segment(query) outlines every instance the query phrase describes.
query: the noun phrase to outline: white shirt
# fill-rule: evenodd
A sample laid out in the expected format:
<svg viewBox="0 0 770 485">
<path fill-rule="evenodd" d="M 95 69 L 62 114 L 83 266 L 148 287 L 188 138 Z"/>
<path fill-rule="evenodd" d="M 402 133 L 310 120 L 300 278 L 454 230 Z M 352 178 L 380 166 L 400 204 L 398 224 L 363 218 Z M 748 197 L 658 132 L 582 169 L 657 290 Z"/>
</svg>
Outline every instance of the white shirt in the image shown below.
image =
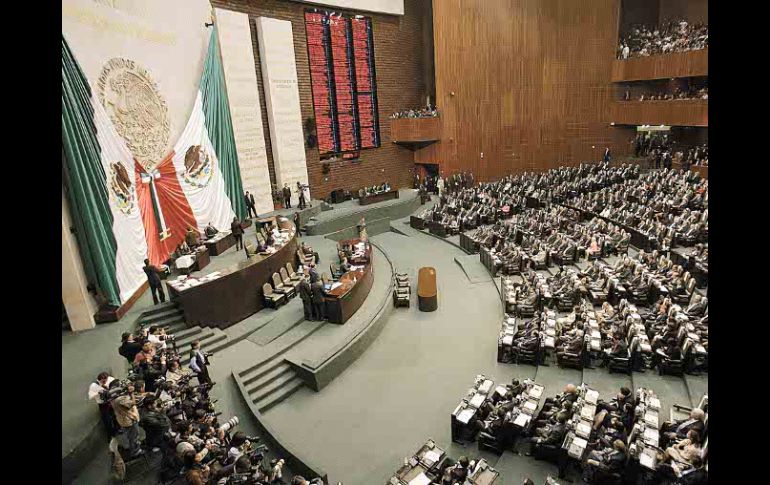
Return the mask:
<svg viewBox="0 0 770 485">
<path fill-rule="evenodd" d="M 149 334 L 148 337 L 148 341 L 154 345 L 159 349 L 166 349 L 166 343 L 165 341 L 160 339 L 161 338 L 157 335 Z"/>
<path fill-rule="evenodd" d="M 88 389 L 88 399 L 94 401 L 98 404 L 104 403 L 100 396 L 101 392 L 109 388 L 109 386 L 114 379 L 113 377 L 109 376 L 108 377 L 104 388 L 97 382 L 91 383 Z"/>
</svg>

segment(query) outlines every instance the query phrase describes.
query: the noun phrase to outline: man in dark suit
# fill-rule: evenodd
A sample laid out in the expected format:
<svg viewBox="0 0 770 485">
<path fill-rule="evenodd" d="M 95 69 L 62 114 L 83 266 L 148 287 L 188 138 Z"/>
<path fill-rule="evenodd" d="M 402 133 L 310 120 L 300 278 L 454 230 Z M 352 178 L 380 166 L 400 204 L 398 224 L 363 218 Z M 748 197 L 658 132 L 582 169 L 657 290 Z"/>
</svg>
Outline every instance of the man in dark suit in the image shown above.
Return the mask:
<svg viewBox="0 0 770 485">
<path fill-rule="evenodd" d="M 598 480 L 609 475 L 620 472 L 625 465 L 626 457 L 626 447 L 622 440 L 615 440 L 612 447 L 599 451 L 592 451 L 586 463 L 583 477 L 584 481 L 592 482 L 595 478 Z"/>
<path fill-rule="evenodd" d="M 234 217 L 231 226 L 231 231 L 235 239 L 236 246 L 236 250 L 243 249 L 243 244 L 242 237 L 244 233 L 241 223 L 238 217 Z"/>
<path fill-rule="evenodd" d="M 312 263 L 310 265 L 309 274 L 311 286 L 314 283 L 321 280 L 321 278 L 320 274 L 316 268 L 316 264 Z"/>
<path fill-rule="evenodd" d="M 316 320 L 322 321 L 326 319 L 325 302 L 325 293 L 323 287 L 323 283 L 320 278 L 311 284 L 313 309 L 313 319 Z"/>
<path fill-rule="evenodd" d="M 313 320 L 313 311 L 312 290 L 309 282 L 307 276 L 307 270 L 305 270 L 305 277 L 302 278 L 298 286 L 298 292 L 303 304 L 304 316 L 306 320 Z"/>
<path fill-rule="evenodd" d="M 527 451 L 525 453 L 526 456 L 531 456 L 533 448 L 545 446 L 559 447 L 563 441 L 566 433 L 566 419 L 565 415 L 561 414 L 557 416 L 555 424 L 539 429 L 536 437 L 528 438 L 524 441 L 528 447 Z"/>
<path fill-rule="evenodd" d="M 282 190 L 282 193 L 284 201 L 284 207 L 287 208 L 291 208 L 291 189 L 288 185 L 286 182 Z"/>
<path fill-rule="evenodd" d="M 154 304 L 158 303 L 159 298 L 161 303 L 166 301 L 165 293 L 162 286 L 162 282 L 159 275 L 163 271 L 150 263 L 149 258 L 144 260 L 145 265 L 143 269 L 147 277 Z"/>
<path fill-rule="evenodd" d="M 705 419 L 705 412 L 699 408 L 694 408 L 690 413 L 690 418 L 683 420 L 679 420 L 673 423 L 669 422 L 664 422 L 661 428 L 661 448 L 667 448 L 670 441 L 685 439 L 689 431 L 693 430 L 697 431 L 701 440 L 705 427 L 704 421 Z"/>
<path fill-rule="evenodd" d="M 256 218 L 258 217 L 255 207 L 255 200 L 253 195 L 246 191 L 244 195 L 245 202 L 248 210 L 248 214 L 250 217 L 253 213 L 253 217 Z"/>
</svg>

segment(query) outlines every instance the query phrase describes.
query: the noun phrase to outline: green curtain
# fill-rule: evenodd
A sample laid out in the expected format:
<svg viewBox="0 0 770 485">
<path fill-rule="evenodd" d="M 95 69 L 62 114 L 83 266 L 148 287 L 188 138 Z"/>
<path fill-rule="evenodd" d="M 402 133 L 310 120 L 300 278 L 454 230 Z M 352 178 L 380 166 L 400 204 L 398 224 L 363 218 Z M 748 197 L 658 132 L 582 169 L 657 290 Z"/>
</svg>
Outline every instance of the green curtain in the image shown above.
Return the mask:
<svg viewBox="0 0 770 485">
<path fill-rule="evenodd" d="M 76 237 L 85 273 L 89 283 L 94 285 L 112 305 L 120 305 L 119 289 L 115 272 L 117 245 L 112 231 L 113 219 L 109 206 L 105 175 L 101 162 L 100 151 L 93 119 L 92 93 L 84 74 L 77 63 L 65 39 L 62 34 L 62 124 L 63 182 L 76 232 Z"/>
<path fill-rule="evenodd" d="M 203 108 L 207 130 L 211 141 L 218 157 L 220 169 L 224 179 L 226 192 L 231 202 L 234 213 L 243 220 L 247 215 L 240 172 L 234 138 L 231 118 L 218 42 L 217 29 L 214 24 L 211 35 L 200 88 L 203 98 Z"/>
</svg>

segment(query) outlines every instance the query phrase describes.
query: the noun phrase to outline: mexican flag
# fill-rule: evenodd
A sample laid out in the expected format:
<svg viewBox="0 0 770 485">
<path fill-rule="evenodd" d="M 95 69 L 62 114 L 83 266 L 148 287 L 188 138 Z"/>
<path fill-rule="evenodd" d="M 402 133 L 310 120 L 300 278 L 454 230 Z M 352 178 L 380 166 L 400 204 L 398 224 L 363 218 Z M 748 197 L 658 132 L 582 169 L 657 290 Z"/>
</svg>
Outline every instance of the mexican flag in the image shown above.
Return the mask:
<svg viewBox="0 0 770 485">
<path fill-rule="evenodd" d="M 114 305 L 120 305 L 130 299 L 146 280 L 142 267 L 146 258 L 156 265 L 164 263 L 183 239 L 188 228 L 192 227 L 201 232 L 210 223 L 220 231 L 229 230 L 234 217 L 244 218 L 246 213 L 229 109 L 216 33 L 213 29 L 197 96 L 186 127 L 169 154 L 157 162 L 143 165 L 138 162 L 93 91 L 62 35 L 62 136 L 64 185 L 76 231 L 76 236 L 87 279 Z"/>
</svg>

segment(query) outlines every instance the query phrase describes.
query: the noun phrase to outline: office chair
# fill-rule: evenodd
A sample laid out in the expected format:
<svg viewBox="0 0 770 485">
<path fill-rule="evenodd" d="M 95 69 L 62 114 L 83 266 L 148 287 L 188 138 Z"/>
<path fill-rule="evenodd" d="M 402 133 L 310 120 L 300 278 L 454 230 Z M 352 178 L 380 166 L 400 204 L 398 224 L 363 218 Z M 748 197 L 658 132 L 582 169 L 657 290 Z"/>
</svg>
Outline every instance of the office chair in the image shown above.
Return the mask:
<svg viewBox="0 0 770 485">
<path fill-rule="evenodd" d="M 286 303 L 286 299 L 285 294 L 275 293 L 270 283 L 264 283 L 262 289 L 263 287 L 263 295 L 264 301 L 267 307 L 276 309 L 282 304 Z"/>
<path fill-rule="evenodd" d="M 286 295 L 287 300 L 291 298 L 297 294 L 293 286 L 285 286 L 278 273 L 273 273 L 272 278 L 273 290 L 278 293 Z"/>
</svg>

